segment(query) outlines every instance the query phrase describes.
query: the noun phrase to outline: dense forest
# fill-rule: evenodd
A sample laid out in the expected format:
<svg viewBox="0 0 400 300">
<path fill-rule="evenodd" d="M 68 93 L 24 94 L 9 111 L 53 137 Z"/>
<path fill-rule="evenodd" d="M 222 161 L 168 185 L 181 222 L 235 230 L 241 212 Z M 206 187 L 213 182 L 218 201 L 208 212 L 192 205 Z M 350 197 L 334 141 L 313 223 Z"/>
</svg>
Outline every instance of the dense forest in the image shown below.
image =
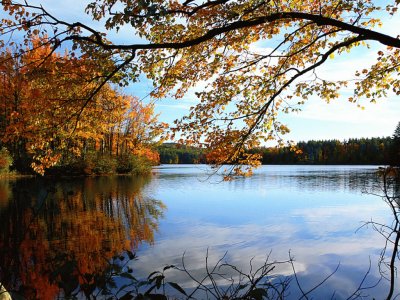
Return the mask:
<svg viewBox="0 0 400 300">
<path fill-rule="evenodd" d="M 98 82 L 103 66 L 99 66 L 88 57 L 76 58 L 55 53 L 51 47 L 39 47 L 45 38 L 34 37 L 30 42 L 34 50 L 19 56 L 15 55 L 16 49 L 0 48 L 0 173 L 5 173 L 12 169 L 20 173 L 63 174 L 143 173 L 150 170 L 151 165 L 158 164 L 158 153 L 153 150 L 154 141 L 163 130 L 163 124 L 158 123 L 153 111 L 153 105 L 143 103 L 135 97 L 126 95 L 113 85 L 106 83 L 97 91 Z"/>
<path fill-rule="evenodd" d="M 261 155 L 263 164 L 359 164 L 400 165 L 400 122 L 393 136 L 391 137 L 350 139 L 345 141 L 333 140 L 313 140 L 306 142 L 299 142 L 293 147 L 273 147 L 252 149 L 251 153 L 257 153 Z M 160 162 L 164 164 L 186 164 L 203 163 L 207 162 L 206 155 L 206 151 L 201 149 L 182 146 L 175 144 L 165 144 L 157 148 L 160 156 Z"/>
<path fill-rule="evenodd" d="M 389 136 L 384 138 L 367 138 L 351 139 L 342 142 L 337 140 L 313 140 L 306 142 L 300 142 L 295 145 L 296 152 L 288 147 L 278 148 L 264 148 L 257 150 L 261 152 L 263 158 L 262 160 L 264 164 L 295 164 L 299 163 L 308 164 L 392 164 L 392 147 L 393 141 Z"/>
<path fill-rule="evenodd" d="M 156 148 L 159 154 L 161 164 L 192 164 L 207 163 L 206 158 L 203 150 L 199 148 L 189 147 L 173 143 L 165 143 Z"/>
</svg>

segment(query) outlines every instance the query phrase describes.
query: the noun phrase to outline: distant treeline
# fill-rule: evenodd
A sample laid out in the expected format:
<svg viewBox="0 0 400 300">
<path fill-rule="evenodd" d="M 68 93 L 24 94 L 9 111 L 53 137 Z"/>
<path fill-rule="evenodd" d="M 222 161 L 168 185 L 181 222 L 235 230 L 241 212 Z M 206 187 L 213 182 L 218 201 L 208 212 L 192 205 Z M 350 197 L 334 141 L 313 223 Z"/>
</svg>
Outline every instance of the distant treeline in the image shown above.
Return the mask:
<svg viewBox="0 0 400 300">
<path fill-rule="evenodd" d="M 193 164 L 206 163 L 206 161 L 203 150 L 198 148 L 183 146 L 185 145 L 180 145 L 173 143 L 165 143 L 158 147 L 157 150 L 159 154 L 161 164 Z"/>
<path fill-rule="evenodd" d="M 393 158 L 393 140 L 389 137 L 384 137 L 380 138 L 369 138 L 351 139 L 342 142 L 337 140 L 322 140 L 303 142 L 298 142 L 295 148 L 301 151 L 292 151 L 289 147 L 277 148 L 263 148 L 255 151 L 262 154 L 262 160 L 263 164 L 390 164 Z"/>
<path fill-rule="evenodd" d="M 399 159 L 398 154 L 399 150 L 394 138 L 388 137 L 382 137 L 380 138 L 362 138 L 350 139 L 345 141 L 333 140 L 322 140 L 303 142 L 298 142 L 295 148 L 301 151 L 294 151 L 287 147 L 276 147 L 253 149 L 251 153 L 260 153 L 262 156 L 262 164 L 380 164 L 384 165 L 389 164 L 397 164 Z M 163 164 L 185 164 L 206 163 L 205 155 L 205 151 L 201 149 L 181 146 L 174 144 L 164 144 L 157 149 L 160 155 L 160 162 Z"/>
</svg>

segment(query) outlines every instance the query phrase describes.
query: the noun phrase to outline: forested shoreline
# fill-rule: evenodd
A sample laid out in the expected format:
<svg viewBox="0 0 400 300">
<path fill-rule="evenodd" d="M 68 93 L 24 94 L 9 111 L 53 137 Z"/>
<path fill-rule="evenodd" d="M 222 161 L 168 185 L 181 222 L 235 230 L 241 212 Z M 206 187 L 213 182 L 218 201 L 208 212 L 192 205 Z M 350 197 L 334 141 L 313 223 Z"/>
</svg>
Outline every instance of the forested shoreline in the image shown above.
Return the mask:
<svg viewBox="0 0 400 300">
<path fill-rule="evenodd" d="M 393 137 L 355 138 L 344 141 L 334 140 L 313 140 L 305 142 L 300 142 L 291 147 L 264 147 L 251 150 L 250 153 L 256 154 L 260 154 L 262 158 L 262 164 L 324 164 L 333 165 L 337 164 L 346 165 L 346 164 L 363 165 L 371 164 L 378 165 L 399 165 L 399 146 L 400 136 L 393 135 Z M 188 164 L 207 163 L 206 153 L 205 149 L 182 146 L 177 144 L 170 143 L 159 146 L 156 150 L 159 152 L 161 164 Z"/>
<path fill-rule="evenodd" d="M 384 137 L 380 138 L 359 138 L 351 139 L 342 142 L 338 140 L 313 140 L 305 142 L 300 142 L 295 145 L 296 152 L 289 147 L 277 148 L 263 148 L 258 150 L 262 155 L 263 164 L 353 164 L 361 165 L 365 164 L 386 165 L 392 164 L 394 158 L 392 145 L 393 141 L 391 137 Z"/>
</svg>

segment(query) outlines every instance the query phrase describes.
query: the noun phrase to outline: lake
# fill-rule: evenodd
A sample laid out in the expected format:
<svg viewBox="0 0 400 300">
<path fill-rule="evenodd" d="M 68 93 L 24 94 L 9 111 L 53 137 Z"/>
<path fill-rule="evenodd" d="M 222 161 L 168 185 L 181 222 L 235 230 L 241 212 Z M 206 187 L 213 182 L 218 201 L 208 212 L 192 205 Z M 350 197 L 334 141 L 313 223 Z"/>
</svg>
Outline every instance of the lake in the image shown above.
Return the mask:
<svg viewBox="0 0 400 300">
<path fill-rule="evenodd" d="M 380 278 L 379 266 L 388 277 L 389 271 L 379 260 L 385 245 L 385 238 L 370 225 L 362 226 L 369 221 L 390 225 L 394 219 L 389 207 L 382 199 L 381 181 L 376 174 L 377 166 L 261 166 L 251 178 L 240 178 L 225 183 L 218 174 L 211 176 L 208 167 L 203 165 L 163 165 L 155 168 L 151 177 L 115 176 L 111 177 L 54 179 L 48 178 L 29 178 L 0 181 L 0 281 L 10 290 L 16 291 L 28 298 L 53 299 L 59 294 L 60 286 L 71 291 L 84 281 L 72 270 L 73 276 L 64 276 L 75 266 L 81 274 L 92 274 L 103 271 L 114 254 L 130 248 L 138 257 L 126 266 L 132 269 L 135 277 L 141 278 L 168 265 L 182 266 L 182 259 L 191 275 L 198 279 L 204 276 L 206 264 L 212 267 L 220 259 L 247 273 L 264 264 L 267 259 L 270 263 L 286 261 L 291 257 L 300 287 L 306 292 L 334 273 L 324 284 L 309 295 L 315 299 L 328 299 L 334 294 L 335 299 L 348 299 L 362 282 L 362 288 L 375 287 L 359 291 L 367 298 L 386 298 L 390 281 Z M 294 277 L 291 263 L 277 264 L 272 272 L 276 280 L 291 276 L 292 280 L 287 291 L 287 299 L 297 299 L 303 296 Z M 182 272 L 168 270 L 165 276 L 189 291 L 196 284 Z M 385 255 L 388 261 L 391 254 L 390 244 Z M 226 285 L 220 277 L 216 283 Z M 60 278 L 68 282 L 60 284 Z"/>
</svg>

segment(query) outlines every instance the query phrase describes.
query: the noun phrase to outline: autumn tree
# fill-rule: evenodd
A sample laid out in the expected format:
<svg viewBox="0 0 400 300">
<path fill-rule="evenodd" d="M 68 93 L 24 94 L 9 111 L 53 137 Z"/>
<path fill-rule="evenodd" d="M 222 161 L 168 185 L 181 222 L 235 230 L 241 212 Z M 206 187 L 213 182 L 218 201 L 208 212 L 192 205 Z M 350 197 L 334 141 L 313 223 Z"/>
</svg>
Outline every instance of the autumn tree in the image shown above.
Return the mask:
<svg viewBox="0 0 400 300">
<path fill-rule="evenodd" d="M 395 36 L 383 33 L 375 28 L 384 20 L 396 16 L 400 0 L 388 1 L 381 6 L 375 0 L 311 0 L 307 1 L 289 0 L 214 0 L 195 1 L 123 0 L 93 0 L 88 2 L 85 11 L 93 19 L 93 23 L 70 22 L 50 13 L 44 5 L 36 5 L 29 1 L 2 1 L 4 10 L 10 14 L 10 19 L 4 20 L 0 31 L 4 37 L 17 30 L 24 30 L 26 37 L 44 30 L 51 35 L 47 43 L 55 50 L 72 45 L 70 55 L 87 55 L 100 62 L 106 57 L 115 62 L 115 67 L 103 73 L 102 82 L 113 81 L 124 85 L 130 80 L 136 81 L 143 72 L 154 84 L 153 97 L 160 98 L 171 95 L 179 99 L 199 83 L 206 82 L 206 88 L 197 93 L 198 103 L 174 128 L 186 142 L 209 149 L 208 159 L 215 164 L 230 163 L 245 163 L 256 166 L 258 156 L 248 154 L 247 149 L 260 145 L 261 141 L 280 139 L 280 135 L 287 132 L 288 128 L 279 122 L 278 113 L 294 111 L 313 94 L 328 102 L 339 97 L 341 89 L 351 83 L 345 80 L 329 80 L 317 74 L 318 68 L 336 55 L 344 55 L 356 48 L 373 46 L 375 58 L 361 70 L 354 73 L 354 81 L 350 85 L 355 91 L 347 100 L 358 104 L 364 98 L 373 102 L 391 92 L 400 94 L 399 67 L 400 40 Z M 139 38 L 123 43 L 114 41 L 119 32 L 127 29 Z"/>
<path fill-rule="evenodd" d="M 141 155 L 151 151 L 151 144 L 162 131 L 163 125 L 157 122 L 152 104 L 144 104 L 137 98 L 123 94 L 108 83 L 99 82 L 103 72 L 113 62 L 105 62 L 99 67 L 96 61 L 84 56 L 78 58 L 71 56 L 67 52 L 61 55 L 52 51 L 51 45 L 41 46 L 47 42 L 47 37 L 34 36 L 28 43 L 29 51 L 22 51 L 24 55 L 18 55 L 18 49 L 7 48 L 0 52 L 0 74 L 2 78 L 0 82 L 1 92 L 0 140 L 11 152 L 17 165 L 27 166 L 29 160 L 33 169 L 39 173 L 44 173 L 45 170 L 61 161 L 68 161 L 68 157 L 79 157 L 92 150 L 102 155 L 106 153 L 112 156 L 135 152 Z"/>
<path fill-rule="evenodd" d="M 42 43 L 46 38 L 36 36 L 29 41 L 29 46 L 35 50 L 25 52 L 23 56 L 16 56 L 17 50 L 3 49 L 2 56 L 1 72 L 3 79 L 1 83 L 2 89 L 2 110 L 3 114 L 1 125 L 4 129 L 0 134 L 1 141 L 9 148 L 14 155 L 16 162 L 20 162 L 24 152 L 30 155 L 33 169 L 40 173 L 57 162 L 66 149 L 76 153 L 80 150 L 80 139 L 94 136 L 98 123 L 100 112 L 98 103 L 104 96 L 103 88 L 90 103 L 86 103 L 87 95 L 96 82 L 89 82 L 93 75 L 99 72 L 96 65 L 89 59 L 82 58 L 78 59 L 54 53 L 50 47 L 41 47 Z"/>
</svg>

